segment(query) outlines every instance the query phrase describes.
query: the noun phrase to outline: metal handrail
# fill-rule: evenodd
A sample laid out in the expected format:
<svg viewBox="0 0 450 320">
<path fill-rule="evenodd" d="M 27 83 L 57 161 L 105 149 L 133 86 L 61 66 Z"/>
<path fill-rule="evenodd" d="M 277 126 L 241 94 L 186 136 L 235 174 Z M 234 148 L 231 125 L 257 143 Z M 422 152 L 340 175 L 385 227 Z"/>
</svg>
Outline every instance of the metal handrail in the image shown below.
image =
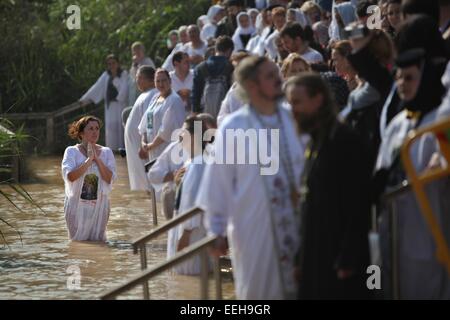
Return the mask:
<svg viewBox="0 0 450 320">
<path fill-rule="evenodd" d="M 50 112 L 44 112 L 22 113 L 1 113 L 0 117 L 11 120 L 46 120 L 46 146 L 49 151 L 53 150 L 53 146 L 55 139 L 55 119 L 69 113 L 85 107 L 91 104 L 91 101 L 77 101 L 69 105 L 65 106 L 58 110 Z"/>
<path fill-rule="evenodd" d="M 134 254 L 140 253 L 141 270 L 145 273 L 134 278 L 130 283 L 134 283 L 137 281 L 143 285 L 143 297 L 148 300 L 149 296 L 148 279 L 154 276 L 151 275 L 145 280 L 138 281 L 142 276 L 150 271 L 144 271 L 147 267 L 147 262 L 146 243 L 156 238 L 189 219 L 204 212 L 199 208 L 193 208 L 185 213 L 175 217 L 161 226 L 150 232 L 150 233 L 139 238 L 132 242 Z M 197 253 L 200 249 L 196 248 L 208 239 L 214 239 L 210 237 L 197 242 L 186 248 L 164 263 L 152 269 L 158 268 L 163 268 L 161 272 Z M 208 268 L 206 252 L 202 253 L 201 278 L 202 297 L 207 296 L 207 273 Z M 220 264 L 219 258 L 214 258 L 214 276 L 216 284 L 216 295 L 217 299 L 221 299 L 222 293 L 221 285 Z M 115 290 L 124 291 L 128 290 L 130 284 L 127 283 Z M 212 244 L 212 241 L 207 244 Z M 169 266 L 164 266 L 169 263 Z"/>
<path fill-rule="evenodd" d="M 158 237 L 171 229 L 181 223 L 199 214 L 201 214 L 204 212 L 199 208 L 193 208 L 185 213 L 177 216 L 173 218 L 164 224 L 146 235 L 142 236 L 136 240 L 132 242 L 134 253 L 137 254 L 138 250 L 148 242 Z"/>
<path fill-rule="evenodd" d="M 198 214 L 202 213 L 202 211 L 196 208 L 195 208 L 182 215 L 176 217 L 166 223 L 160 227 L 152 231 L 148 234 L 138 239 L 133 242 L 133 248 L 134 254 L 137 254 L 138 250 L 140 251 L 140 256 L 141 270 L 145 270 L 147 267 L 147 262 L 146 243 L 152 240 L 168 231 L 172 228 L 192 217 Z M 143 291 L 144 299 L 149 299 L 148 283 L 144 281 L 143 286 Z"/>
<path fill-rule="evenodd" d="M 8 119 L 15 120 L 23 120 L 30 119 L 34 120 L 39 119 L 46 119 L 51 118 L 58 117 L 90 105 L 93 102 L 89 101 L 77 101 L 73 103 L 63 107 L 55 111 L 45 112 L 21 113 L 1 113 L 1 117 Z"/>
<path fill-rule="evenodd" d="M 420 211 L 424 216 L 425 220 L 430 228 L 433 236 L 437 244 L 437 255 L 440 262 L 442 262 L 450 273 L 450 254 L 447 244 L 437 221 L 433 213 L 425 192 L 424 186 L 429 183 L 435 180 L 450 175 L 450 167 L 427 170 L 420 174 L 417 173 L 410 157 L 409 150 L 415 141 L 425 134 L 433 133 L 437 136 L 441 153 L 447 160 L 450 164 L 450 147 L 442 136 L 442 132 L 450 128 L 450 119 L 448 119 L 426 127 L 419 129 L 408 137 L 402 147 L 402 159 L 409 181 L 407 179 L 401 184 L 383 195 L 382 200 L 388 206 L 391 235 L 391 257 L 392 261 L 391 280 L 393 299 L 400 299 L 398 259 L 398 218 L 394 200 L 397 197 L 407 192 L 414 192 L 418 201 L 420 207 Z"/>
<path fill-rule="evenodd" d="M 202 256 L 201 291 L 201 299 L 208 299 L 208 272 L 207 268 L 208 264 L 206 248 L 212 245 L 217 240 L 218 236 L 209 236 L 184 249 L 168 260 L 148 270 L 142 272 L 124 284 L 110 290 L 105 293 L 101 296 L 101 300 L 107 300 L 114 299 L 119 295 L 134 288 L 135 287 L 141 284 L 146 283 L 152 278 L 180 263 L 201 252 Z M 214 258 L 216 285 L 216 295 L 217 299 L 221 299 L 220 270 L 216 271 L 219 266 L 219 258 Z"/>
<path fill-rule="evenodd" d="M 398 221 L 397 212 L 394 199 L 411 190 L 411 186 L 407 180 L 405 180 L 399 185 L 382 195 L 381 200 L 386 206 L 388 211 L 388 215 L 390 232 L 391 264 L 391 289 L 394 300 L 400 300 L 399 274 L 398 251 Z"/>
</svg>

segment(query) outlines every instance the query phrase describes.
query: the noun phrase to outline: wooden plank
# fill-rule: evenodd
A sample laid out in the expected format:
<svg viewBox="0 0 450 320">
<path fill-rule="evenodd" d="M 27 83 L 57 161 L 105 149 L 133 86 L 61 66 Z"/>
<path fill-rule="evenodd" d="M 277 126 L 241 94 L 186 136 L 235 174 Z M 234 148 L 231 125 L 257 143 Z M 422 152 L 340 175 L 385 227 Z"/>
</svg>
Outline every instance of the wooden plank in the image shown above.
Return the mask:
<svg viewBox="0 0 450 320">
<path fill-rule="evenodd" d="M 54 142 L 54 118 L 52 117 L 48 117 L 46 120 L 46 146 L 47 150 L 51 152 L 53 150 Z"/>
<path fill-rule="evenodd" d="M 42 113 L 9 113 L 1 114 L 0 117 L 3 118 L 10 120 L 42 120 L 47 119 L 47 118 L 52 116 L 52 112 L 44 112 Z"/>
<path fill-rule="evenodd" d="M 82 108 L 91 104 L 91 102 L 85 102 L 77 101 L 58 110 L 53 113 L 53 117 L 58 117 L 74 111 Z"/>
</svg>

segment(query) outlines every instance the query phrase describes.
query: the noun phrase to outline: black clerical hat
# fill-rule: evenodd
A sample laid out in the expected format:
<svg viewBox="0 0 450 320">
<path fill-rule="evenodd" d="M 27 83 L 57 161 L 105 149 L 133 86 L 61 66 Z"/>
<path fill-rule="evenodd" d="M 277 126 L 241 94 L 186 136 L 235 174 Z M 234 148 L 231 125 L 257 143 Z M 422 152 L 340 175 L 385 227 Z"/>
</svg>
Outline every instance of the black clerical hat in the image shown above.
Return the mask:
<svg viewBox="0 0 450 320">
<path fill-rule="evenodd" d="M 419 66 L 425 57 L 426 51 L 422 48 L 415 48 L 403 52 L 396 58 L 395 63 L 396 67 L 400 68 L 404 68 L 409 67 L 414 65 L 418 65 Z"/>
</svg>

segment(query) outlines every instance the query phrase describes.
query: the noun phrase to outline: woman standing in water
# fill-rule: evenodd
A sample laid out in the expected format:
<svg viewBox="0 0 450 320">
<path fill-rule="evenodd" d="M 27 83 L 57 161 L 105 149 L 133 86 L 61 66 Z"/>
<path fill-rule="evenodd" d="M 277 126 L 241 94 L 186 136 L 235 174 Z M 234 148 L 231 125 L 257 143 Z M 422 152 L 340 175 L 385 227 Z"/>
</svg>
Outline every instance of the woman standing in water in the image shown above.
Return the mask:
<svg viewBox="0 0 450 320">
<path fill-rule="evenodd" d="M 64 211 L 70 239 L 80 241 L 106 241 L 106 227 L 110 213 L 109 194 L 112 189 L 112 183 L 116 176 L 115 161 L 114 156 L 110 148 L 101 146 L 96 144 L 99 138 L 101 123 L 99 119 L 93 116 L 86 116 L 71 124 L 69 128 L 69 136 L 74 139 L 78 139 L 80 143 L 74 146 L 67 147 L 62 162 L 62 174 L 65 184 L 65 198 Z"/>
</svg>

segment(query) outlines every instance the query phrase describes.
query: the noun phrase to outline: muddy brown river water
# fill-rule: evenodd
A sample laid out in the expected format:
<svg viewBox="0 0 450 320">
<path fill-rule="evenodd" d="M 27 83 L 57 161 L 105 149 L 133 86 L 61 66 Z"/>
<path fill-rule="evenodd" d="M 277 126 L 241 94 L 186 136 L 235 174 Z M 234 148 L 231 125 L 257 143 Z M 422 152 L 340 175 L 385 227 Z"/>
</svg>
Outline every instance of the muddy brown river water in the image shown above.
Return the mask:
<svg viewBox="0 0 450 320">
<path fill-rule="evenodd" d="M 15 198 L 23 212 L 18 211 L 4 199 L 0 197 L 0 216 L 20 231 L 23 240 L 10 228 L 0 222 L 0 229 L 4 233 L 9 246 L 5 246 L 0 238 L 0 299 L 96 299 L 108 289 L 124 282 L 141 271 L 139 256 L 133 254 L 131 244 L 133 240 L 153 229 L 151 214 L 151 203 L 148 196 L 143 192 L 129 192 L 126 160 L 116 155 L 118 179 L 115 183 L 111 198 L 111 212 L 107 232 L 108 240 L 106 244 L 74 242 L 68 240 L 63 210 L 64 188 L 60 170 L 61 157 L 51 157 L 34 157 L 27 159 L 27 164 L 33 173 L 36 182 L 23 184 L 25 188 L 46 213 L 37 210 L 19 198 Z M 149 282 L 150 299 L 199 299 L 199 277 L 173 275 L 167 271 Z M 147 253 L 149 267 L 166 260 L 166 245 L 167 237 L 163 236 L 148 245 Z M 232 280 L 225 278 L 223 282 L 223 295 L 226 300 L 234 297 Z M 122 299 L 142 299 L 142 290 L 140 286 L 118 298 Z M 77 269 L 81 272 L 79 287 L 71 285 Z M 210 297 L 214 297 L 214 282 L 210 279 Z M 164 223 L 165 219 L 158 210 L 159 224 Z M 3 185 L 1 189 L 10 192 Z"/>
</svg>

